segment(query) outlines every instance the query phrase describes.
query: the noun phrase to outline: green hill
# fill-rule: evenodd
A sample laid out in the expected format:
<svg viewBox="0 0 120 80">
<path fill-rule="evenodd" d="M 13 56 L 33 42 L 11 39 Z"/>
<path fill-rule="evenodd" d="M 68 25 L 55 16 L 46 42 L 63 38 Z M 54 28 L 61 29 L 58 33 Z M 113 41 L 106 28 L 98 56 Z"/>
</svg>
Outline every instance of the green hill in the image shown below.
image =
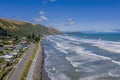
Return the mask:
<svg viewBox="0 0 120 80">
<path fill-rule="evenodd" d="M 19 36 L 17 35 L 22 36 L 26 36 L 31 33 L 35 33 L 36 35 L 39 34 L 47 35 L 52 34 L 60 34 L 61 32 L 54 28 L 50 28 L 40 24 L 34 24 L 22 21 L 19 21 L 7 19 L 0 19 L 0 36 L 7 36 L 5 35 L 14 36 Z"/>
</svg>

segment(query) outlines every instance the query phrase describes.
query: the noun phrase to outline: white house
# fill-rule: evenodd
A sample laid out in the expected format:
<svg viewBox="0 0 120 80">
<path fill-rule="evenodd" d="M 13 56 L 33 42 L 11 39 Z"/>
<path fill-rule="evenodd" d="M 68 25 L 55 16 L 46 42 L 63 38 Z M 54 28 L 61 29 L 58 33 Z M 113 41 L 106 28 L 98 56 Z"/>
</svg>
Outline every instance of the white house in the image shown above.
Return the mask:
<svg viewBox="0 0 120 80">
<path fill-rule="evenodd" d="M 0 58 L 3 58 L 9 61 L 10 60 L 11 60 L 13 56 L 11 55 L 3 55 L 5 56 L 0 56 Z"/>
<path fill-rule="evenodd" d="M 19 54 L 15 52 L 11 52 L 11 53 L 8 54 L 14 56 L 18 55 Z"/>
</svg>

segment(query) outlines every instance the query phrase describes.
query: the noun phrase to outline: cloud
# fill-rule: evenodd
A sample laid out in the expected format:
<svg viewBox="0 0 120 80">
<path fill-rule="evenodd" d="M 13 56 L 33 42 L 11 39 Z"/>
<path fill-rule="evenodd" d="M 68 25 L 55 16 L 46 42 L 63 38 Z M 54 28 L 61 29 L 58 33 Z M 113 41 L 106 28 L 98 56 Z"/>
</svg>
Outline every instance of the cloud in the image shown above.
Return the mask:
<svg viewBox="0 0 120 80">
<path fill-rule="evenodd" d="M 34 18 L 34 21 L 37 22 L 47 21 L 48 19 L 48 18 L 44 16 L 40 16 L 40 18 Z"/>
<path fill-rule="evenodd" d="M 44 2 L 45 4 L 49 2 L 56 2 L 56 0 L 43 0 L 43 4 Z"/>
<path fill-rule="evenodd" d="M 72 18 L 68 18 L 66 23 L 64 24 L 66 25 L 70 25 L 68 26 L 73 25 L 75 24 L 75 22 Z"/>
<path fill-rule="evenodd" d="M 49 19 L 45 16 L 45 12 L 44 11 L 40 11 L 40 16 L 41 17 L 32 19 L 36 22 L 48 21 L 47 20 Z"/>
<path fill-rule="evenodd" d="M 90 32 L 102 33 L 114 33 L 119 32 L 113 29 L 103 29 L 105 30 L 101 29 L 97 29 L 99 30 L 94 30 Z"/>
<path fill-rule="evenodd" d="M 56 2 L 56 0 L 48 0 L 51 2 Z"/>
<path fill-rule="evenodd" d="M 46 20 L 44 21 L 48 20 L 48 18 L 44 16 L 40 16 L 41 21 L 42 20 Z"/>
<path fill-rule="evenodd" d="M 40 11 L 40 15 L 45 15 L 45 12 L 44 11 Z"/>
</svg>

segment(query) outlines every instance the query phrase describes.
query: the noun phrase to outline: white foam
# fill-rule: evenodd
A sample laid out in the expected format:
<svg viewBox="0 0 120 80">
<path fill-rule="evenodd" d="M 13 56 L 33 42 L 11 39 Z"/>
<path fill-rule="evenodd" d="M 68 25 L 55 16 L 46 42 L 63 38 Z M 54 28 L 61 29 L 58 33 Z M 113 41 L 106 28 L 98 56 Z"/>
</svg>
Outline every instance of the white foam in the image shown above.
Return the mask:
<svg viewBox="0 0 120 80">
<path fill-rule="evenodd" d="M 48 59 L 50 55 L 49 54 L 47 50 L 44 50 L 44 51 L 46 55 L 46 59 Z"/>
<path fill-rule="evenodd" d="M 66 55 L 68 52 L 64 50 L 69 48 L 68 47 L 61 43 L 61 44 L 58 42 L 54 40 L 49 37 L 47 39 L 52 42 L 56 44 L 56 46 L 54 46 L 55 48 L 61 52 L 65 53 Z"/>
<path fill-rule="evenodd" d="M 64 54 L 68 54 L 69 53 L 62 48 L 56 47 L 55 48 L 61 52 L 66 53 Z"/>
<path fill-rule="evenodd" d="M 49 78 L 52 80 L 70 80 L 70 78 L 66 75 L 63 73 L 58 72 L 56 68 L 55 67 L 51 68 L 52 64 L 50 60 L 49 62 L 49 59 L 50 55 L 48 51 L 45 50 L 45 53 L 47 57 L 45 59 L 45 69 L 48 74 Z M 50 50 L 50 52 L 51 52 L 51 51 Z"/>
<path fill-rule="evenodd" d="M 66 55 L 66 59 L 69 61 L 71 61 L 72 60 L 73 61 L 82 59 L 78 56 L 71 56 L 67 57 Z"/>
<path fill-rule="evenodd" d="M 99 41 L 94 43 L 91 45 L 99 47 L 101 49 L 107 50 L 107 51 L 115 53 L 120 53 L 120 43 L 119 42 L 117 43 L 110 42 L 102 41 L 103 42 Z"/>
<path fill-rule="evenodd" d="M 81 65 L 81 63 L 79 62 L 72 62 L 71 60 L 71 64 L 75 67 L 77 67 Z"/>
<path fill-rule="evenodd" d="M 83 57 L 87 59 L 89 59 L 89 61 L 93 61 L 97 60 L 104 59 L 110 60 L 114 63 L 120 65 L 120 62 L 119 61 L 111 60 L 112 59 L 111 58 L 99 55 L 95 54 L 90 51 L 87 51 L 86 49 L 86 52 L 84 48 L 79 46 L 80 47 L 76 46 L 72 47 L 72 48 L 67 46 L 70 46 L 67 44 L 68 45 L 61 43 L 59 43 L 55 41 L 52 42 L 56 43 L 57 47 L 55 48 L 62 52 L 66 54 L 68 54 L 68 52 L 64 50 L 69 49 L 71 49 L 71 51 L 74 51 L 79 54 Z M 94 47 L 95 46 L 99 46 L 98 47 L 103 49 L 104 48 L 106 50 L 113 52 L 117 52 L 118 51 L 119 53 L 120 50 L 118 49 L 120 46 L 117 44 L 120 44 L 116 42 L 104 41 L 98 41 L 88 40 L 84 40 L 84 42 L 92 43 Z M 75 67 L 79 67 L 80 65 L 81 64 L 79 62 L 75 62 L 72 60 L 79 60 L 79 58 L 71 57 L 66 57 L 67 60 L 70 61 L 71 64 Z M 83 63 L 84 62 L 81 63 L 82 65 Z"/>
<path fill-rule="evenodd" d="M 57 69 L 53 68 L 53 72 L 54 71 Z"/>
<path fill-rule="evenodd" d="M 54 41 L 55 45 L 56 44 L 55 48 L 60 51 L 66 54 L 68 54 L 68 52 L 66 50 L 71 48 L 66 44 L 65 43 L 61 43 Z"/>
<path fill-rule="evenodd" d="M 118 61 L 112 60 L 113 63 L 120 65 L 120 61 Z"/>
<path fill-rule="evenodd" d="M 112 62 L 113 63 L 120 65 L 120 62 L 118 61 L 112 60 L 111 58 L 99 55 L 92 52 L 88 50 L 85 50 L 83 47 L 75 45 L 68 43 L 71 42 L 75 44 L 86 43 L 92 44 L 90 45 L 95 46 L 101 49 L 103 49 L 107 51 L 116 53 L 120 53 L 120 42 L 105 41 L 101 40 L 85 39 L 81 39 L 68 36 L 55 36 L 55 40 L 54 37 L 50 36 L 51 37 L 47 37 L 48 40 L 56 44 L 56 46 L 54 46 L 56 49 L 66 54 L 66 60 L 68 60 L 72 65 L 72 66 L 76 68 L 75 72 L 76 71 L 77 72 L 84 71 L 93 72 L 93 70 L 96 70 L 92 68 L 94 67 L 96 66 L 91 67 L 91 68 L 82 66 L 84 64 L 91 63 L 95 61 L 104 60 L 108 60 Z M 48 76 L 52 79 L 50 80 L 70 80 L 70 78 L 66 75 L 63 73 L 59 73 L 61 72 L 56 71 L 56 68 L 52 68 L 52 69 L 47 68 L 46 71 L 48 72 Z M 99 75 L 94 75 L 92 76 L 88 76 L 84 78 L 79 79 L 81 80 L 95 80 L 99 77 L 101 76 Z M 74 54 L 76 55 L 68 55 L 69 53 L 67 51 L 68 49 L 76 53 Z M 108 74 L 108 75 L 113 76 L 114 76 L 117 74 L 109 73 Z M 50 63 L 49 62 L 49 60 L 46 60 L 48 61 L 44 63 L 48 63 L 48 64 L 45 65 L 49 66 Z M 82 67 L 81 68 L 83 67 L 83 70 L 78 69 L 78 67 Z M 64 41 L 64 39 L 68 39 L 68 41 Z M 56 72 L 54 73 L 50 72 L 52 71 Z M 50 56 L 47 53 L 48 57 Z M 58 38 L 58 42 L 57 40 Z M 63 39 L 63 43 L 62 41 Z"/>
<path fill-rule="evenodd" d="M 85 48 L 79 47 L 77 47 L 73 46 L 75 47 L 71 49 L 71 51 L 75 51 L 78 55 L 77 57 L 77 55 L 73 56 L 68 56 L 65 58 L 69 61 L 70 61 L 71 64 L 75 67 L 79 67 L 83 64 L 90 62 L 92 62 L 102 60 L 111 60 L 111 58 L 99 55 L 93 53 L 84 49 Z M 75 60 L 78 60 L 82 62 L 78 62 Z"/>
<path fill-rule="evenodd" d="M 76 53 L 83 55 L 89 58 L 98 60 L 99 59 L 111 59 L 111 58 L 99 55 L 95 54 L 90 51 L 83 49 L 85 48 L 79 47 L 73 47 L 76 48 L 72 50 L 76 51 Z"/>
<path fill-rule="evenodd" d="M 98 40 L 86 39 L 80 39 L 82 40 L 78 40 L 82 42 L 92 44 L 90 45 L 95 46 L 101 49 L 107 50 L 107 51 L 115 53 L 120 53 L 120 42 L 106 41 L 102 40 Z"/>
<path fill-rule="evenodd" d="M 108 75 L 112 77 L 120 77 L 120 74 L 116 74 L 114 73 L 108 72 Z"/>
<path fill-rule="evenodd" d="M 53 72 L 50 71 L 50 69 L 47 69 L 46 72 L 47 72 L 50 79 L 53 80 L 70 80 L 70 79 L 66 74 L 58 72 L 57 71 L 53 73 Z"/>
<path fill-rule="evenodd" d="M 95 76 L 90 76 L 85 78 L 81 78 L 78 80 L 96 80 L 98 78 Z"/>
<path fill-rule="evenodd" d="M 45 62 L 45 66 L 50 66 L 51 64 L 51 62 L 49 60 L 50 54 L 45 50 L 44 50 L 46 55 Z"/>
<path fill-rule="evenodd" d="M 85 39 L 79 39 L 79 40 L 73 37 L 67 36 L 56 36 L 60 38 L 64 38 L 74 41 L 76 41 L 76 43 L 85 42 L 83 43 L 88 43 L 92 44 L 92 45 L 100 48 L 111 52 L 120 53 L 120 42 L 116 42 L 108 41 L 99 40 Z M 69 53 L 65 50 L 69 49 L 76 52 L 77 53 L 89 59 L 90 59 L 94 58 L 92 59 L 97 60 L 100 58 L 103 59 L 107 59 L 112 61 L 112 62 L 117 64 L 120 65 L 120 62 L 119 61 L 111 60 L 111 58 L 95 54 L 90 51 L 85 51 L 85 49 L 79 46 L 68 47 L 71 45 L 67 44 L 63 43 L 65 42 L 59 43 L 53 40 L 49 39 L 50 40 L 55 43 L 56 43 L 57 47 L 55 48 L 66 54 L 67 54 Z M 71 62 L 72 65 L 73 63 L 73 66 L 77 66 L 78 63 L 74 62 L 76 63 L 72 62 L 73 61 L 72 58 L 67 57 L 66 59 Z"/>
<path fill-rule="evenodd" d="M 78 79 L 80 80 L 99 80 L 99 78 L 104 77 L 108 75 L 107 73 L 103 73 L 103 74 L 94 75 L 85 77 L 83 78 Z"/>
<path fill-rule="evenodd" d="M 65 38 L 74 42 L 79 42 L 77 43 L 83 42 L 84 43 L 88 43 L 92 44 L 92 45 L 100 48 L 101 49 L 107 50 L 107 51 L 115 53 L 120 53 L 120 42 L 107 41 L 103 40 L 97 40 L 91 39 L 87 39 L 79 38 L 81 39 L 77 38 L 68 36 L 60 36 L 61 38 Z"/>
</svg>

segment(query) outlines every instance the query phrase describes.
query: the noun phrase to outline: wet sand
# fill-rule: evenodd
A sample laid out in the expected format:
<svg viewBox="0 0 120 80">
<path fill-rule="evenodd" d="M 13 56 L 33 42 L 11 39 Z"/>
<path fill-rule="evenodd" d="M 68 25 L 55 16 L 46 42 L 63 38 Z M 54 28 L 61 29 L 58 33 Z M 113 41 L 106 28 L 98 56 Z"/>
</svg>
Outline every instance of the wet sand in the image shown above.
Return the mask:
<svg viewBox="0 0 120 80">
<path fill-rule="evenodd" d="M 44 59 L 43 54 L 44 56 L 44 50 L 40 44 L 39 48 L 40 46 L 40 51 L 38 55 L 37 61 L 36 62 L 33 76 L 33 80 L 42 80 L 42 72 Z"/>
<path fill-rule="evenodd" d="M 42 76 L 41 80 L 51 80 L 48 76 L 48 74 L 45 70 L 45 65 L 44 61 L 45 59 L 44 48 L 43 49 L 43 59 L 42 63 L 43 61 L 42 70 Z"/>
<path fill-rule="evenodd" d="M 44 51 L 44 47 L 43 49 L 42 45 L 38 46 L 40 47 L 40 51 L 38 55 L 37 62 L 36 62 L 33 76 L 33 80 L 51 80 L 48 76 L 48 75 L 44 68 L 44 57 L 45 59 L 44 54 L 45 56 Z"/>
<path fill-rule="evenodd" d="M 40 51 L 38 57 L 35 67 L 34 73 L 33 76 L 33 80 L 51 80 L 48 76 L 47 72 L 45 71 L 44 64 L 45 55 L 44 52 L 44 47 L 43 49 L 42 45 L 38 46 L 40 47 Z"/>
<path fill-rule="evenodd" d="M 42 76 L 42 80 L 51 80 L 48 76 L 47 71 L 46 73 L 45 69 L 43 69 Z"/>
</svg>

